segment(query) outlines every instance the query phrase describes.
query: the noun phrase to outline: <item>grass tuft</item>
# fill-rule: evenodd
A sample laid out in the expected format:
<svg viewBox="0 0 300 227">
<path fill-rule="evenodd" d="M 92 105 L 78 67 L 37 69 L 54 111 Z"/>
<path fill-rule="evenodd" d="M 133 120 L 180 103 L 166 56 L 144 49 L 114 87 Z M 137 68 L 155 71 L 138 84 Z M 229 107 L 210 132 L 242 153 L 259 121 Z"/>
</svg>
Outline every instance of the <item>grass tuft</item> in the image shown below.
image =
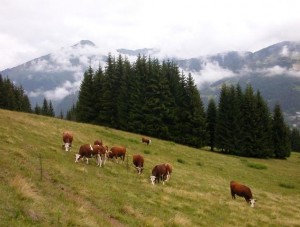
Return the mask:
<svg viewBox="0 0 300 227">
<path fill-rule="evenodd" d="M 184 159 L 178 158 L 177 161 L 178 163 L 185 164 L 187 162 L 183 160 Z"/>
<path fill-rule="evenodd" d="M 279 186 L 285 188 L 289 189 L 293 189 L 296 187 L 292 184 L 288 183 L 279 183 Z"/>
</svg>

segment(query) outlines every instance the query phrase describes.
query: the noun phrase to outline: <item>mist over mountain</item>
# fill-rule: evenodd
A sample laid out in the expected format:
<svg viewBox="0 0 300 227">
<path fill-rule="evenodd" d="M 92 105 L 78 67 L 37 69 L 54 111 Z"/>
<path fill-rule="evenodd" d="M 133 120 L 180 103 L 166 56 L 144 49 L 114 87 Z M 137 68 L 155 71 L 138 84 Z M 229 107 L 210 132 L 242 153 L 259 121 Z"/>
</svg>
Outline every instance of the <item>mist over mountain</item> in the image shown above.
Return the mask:
<svg viewBox="0 0 300 227">
<path fill-rule="evenodd" d="M 206 56 L 200 56 L 188 59 L 180 59 L 172 58 L 178 65 L 185 74 L 190 72 L 199 88 L 202 99 L 206 104 L 211 97 L 218 97 L 221 85 L 224 83 L 234 84 L 239 83 L 242 87 L 251 82 L 254 89 L 259 89 L 262 95 L 271 108 L 277 102 L 281 105 L 283 110 L 291 123 L 299 124 L 300 118 L 300 42 L 294 42 L 286 41 L 267 47 L 256 52 L 239 52 L 233 51 Z M 8 76 L 15 83 L 22 86 L 27 93 L 32 105 L 40 104 L 45 97 L 53 102 L 56 114 L 61 111 L 65 112 L 76 102 L 81 81 L 85 70 L 91 65 L 95 70 L 100 66 L 105 67 L 108 52 L 104 54 L 100 47 L 88 40 L 83 40 L 78 43 L 69 47 L 65 47 L 47 55 L 35 59 L 10 69 L 6 69 L 0 72 L 4 77 Z M 111 54 L 115 56 L 121 54 L 131 60 L 135 59 L 139 54 L 158 58 L 164 60 L 158 49 L 145 48 L 136 50 L 122 49 L 113 50 Z"/>
</svg>

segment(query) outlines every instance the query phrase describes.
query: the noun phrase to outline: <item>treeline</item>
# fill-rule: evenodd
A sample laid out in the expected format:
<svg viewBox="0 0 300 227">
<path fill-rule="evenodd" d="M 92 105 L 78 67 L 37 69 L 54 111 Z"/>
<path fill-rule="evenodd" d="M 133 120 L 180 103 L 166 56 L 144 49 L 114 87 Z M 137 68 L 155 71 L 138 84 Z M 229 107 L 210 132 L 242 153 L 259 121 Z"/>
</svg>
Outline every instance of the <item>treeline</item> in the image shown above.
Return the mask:
<svg viewBox="0 0 300 227">
<path fill-rule="evenodd" d="M 3 78 L 1 74 L 0 75 L 0 108 L 5 109 L 24 112 L 31 112 L 31 106 L 27 95 L 26 95 L 22 86 L 17 86 L 12 83 L 8 78 Z"/>
<path fill-rule="evenodd" d="M 239 85 L 235 86 L 223 85 L 218 103 L 214 99 L 210 100 L 207 110 L 205 110 L 198 90 L 191 75 L 185 76 L 174 62 L 167 61 L 159 62 L 158 60 L 139 56 L 135 62 L 131 63 L 120 55 L 116 58 L 109 55 L 105 69 L 100 66 L 95 72 L 91 67 L 86 71 L 80 88 L 78 101 L 67 114 L 67 119 L 88 123 L 96 124 L 164 139 L 195 147 L 211 146 L 211 150 L 218 150 L 224 153 L 252 157 L 265 158 L 269 157 L 284 158 L 289 156 L 291 149 L 295 149 L 300 144 L 296 142 L 300 138 L 299 131 L 295 129 L 291 131 L 284 121 L 280 106 L 276 105 L 272 113 L 258 91 L 255 93 L 250 85 L 243 91 Z"/>
<path fill-rule="evenodd" d="M 34 109 L 31 108 L 31 105 L 28 96 L 26 95 L 22 86 L 17 86 L 12 82 L 11 82 L 9 78 L 3 78 L 1 74 L 0 75 L 0 108 L 5 109 L 16 111 L 31 113 L 36 113 L 34 114 L 49 116 L 54 117 L 55 115 L 53 107 L 52 102 L 44 98 L 43 105 L 41 106 L 40 107 L 37 103 Z M 63 115 L 59 117 L 63 118 Z"/>
<path fill-rule="evenodd" d="M 139 56 L 134 63 L 131 63 L 120 55 L 117 59 L 109 55 L 107 60 L 107 64 L 104 70 L 100 67 L 94 72 L 91 67 L 86 71 L 80 88 L 78 101 L 75 107 L 67 113 L 67 118 L 83 122 L 97 124 L 123 130 L 174 141 L 179 143 L 197 147 L 201 147 L 205 145 L 206 134 L 205 125 L 205 111 L 199 93 L 191 75 L 186 76 L 179 72 L 178 66 L 174 63 L 169 61 L 165 61 L 161 63 L 156 59 L 147 58 L 144 56 Z"/>
<path fill-rule="evenodd" d="M 285 124 L 281 109 L 279 104 L 275 105 L 273 113 L 271 113 L 266 103 L 261 96 L 259 91 L 254 92 L 252 86 L 248 84 L 244 92 L 239 85 L 233 86 L 229 86 L 224 84 L 221 89 L 218 107 L 214 100 L 210 100 L 207 110 L 207 129 L 209 136 L 208 143 L 212 151 L 216 147 L 224 153 L 250 157 L 265 158 L 269 157 L 282 158 L 289 157 L 291 149 L 291 133 L 289 127 Z"/>
<path fill-rule="evenodd" d="M 51 100 L 49 101 L 45 98 L 44 97 L 42 106 L 39 106 L 37 103 L 33 111 L 36 114 L 41 115 L 54 117 L 55 115 L 53 106 Z M 64 116 L 60 117 L 63 118 L 63 117 Z M 62 113 L 61 114 L 62 116 Z"/>
</svg>

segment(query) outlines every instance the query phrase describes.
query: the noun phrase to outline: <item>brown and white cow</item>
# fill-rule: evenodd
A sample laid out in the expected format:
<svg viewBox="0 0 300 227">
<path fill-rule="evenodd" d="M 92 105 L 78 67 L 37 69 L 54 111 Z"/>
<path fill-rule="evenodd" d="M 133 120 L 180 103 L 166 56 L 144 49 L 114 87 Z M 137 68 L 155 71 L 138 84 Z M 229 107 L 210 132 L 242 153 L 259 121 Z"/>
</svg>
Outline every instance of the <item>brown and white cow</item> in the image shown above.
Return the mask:
<svg viewBox="0 0 300 227">
<path fill-rule="evenodd" d="M 147 145 L 151 144 L 151 139 L 144 137 L 142 137 L 142 143 L 146 143 Z"/>
<path fill-rule="evenodd" d="M 88 163 L 88 159 L 91 158 L 95 157 L 97 162 L 97 165 L 101 167 L 102 165 L 102 163 L 105 159 L 106 149 L 98 145 L 85 144 L 80 147 L 78 154 L 75 155 L 75 163 L 77 163 L 80 159 L 85 157 L 87 161 L 87 165 Z M 104 152 L 104 157 L 103 155 Z"/>
<path fill-rule="evenodd" d="M 102 140 L 95 140 L 94 143 L 94 145 L 101 145 L 102 147 L 103 143 Z"/>
<path fill-rule="evenodd" d="M 62 148 L 66 149 L 64 150 L 66 151 L 70 151 L 72 145 L 73 139 L 73 134 L 71 132 L 67 131 L 66 131 L 64 132 L 63 133 L 63 139 L 64 145 L 63 143 Z"/>
<path fill-rule="evenodd" d="M 104 166 L 107 159 L 108 149 L 108 147 L 107 146 L 97 145 L 93 145 L 92 147 L 96 154 L 97 151 L 100 156 L 99 164 L 101 168 L 102 164 L 103 164 Z"/>
<path fill-rule="evenodd" d="M 143 156 L 139 154 L 135 154 L 134 156 L 133 154 L 133 163 L 134 165 L 137 170 L 138 174 L 141 174 L 143 172 L 144 166 L 144 158 Z"/>
<path fill-rule="evenodd" d="M 171 164 L 167 163 L 165 163 L 167 173 L 167 177 L 166 180 L 167 182 L 170 178 L 172 173 L 172 169 L 173 169 Z"/>
<path fill-rule="evenodd" d="M 167 178 L 167 168 L 165 164 L 161 164 L 154 166 L 154 168 L 152 170 L 152 175 L 150 177 L 151 182 L 154 186 L 155 183 L 159 183 L 160 179 L 164 185 L 164 182 Z"/>
<path fill-rule="evenodd" d="M 247 203 L 248 203 L 252 206 L 250 207 L 254 207 L 255 203 L 255 201 L 257 200 L 253 199 L 252 193 L 249 187 L 246 186 L 237 182 L 233 181 L 230 182 L 230 187 L 232 198 L 235 199 L 235 195 L 237 195 L 241 197 L 244 197 Z"/>
<path fill-rule="evenodd" d="M 126 148 L 121 146 L 114 146 L 116 147 L 112 147 L 108 153 L 108 158 L 112 159 L 116 159 L 117 161 L 118 163 L 118 160 L 119 156 L 121 160 L 124 161 L 126 153 Z"/>
</svg>

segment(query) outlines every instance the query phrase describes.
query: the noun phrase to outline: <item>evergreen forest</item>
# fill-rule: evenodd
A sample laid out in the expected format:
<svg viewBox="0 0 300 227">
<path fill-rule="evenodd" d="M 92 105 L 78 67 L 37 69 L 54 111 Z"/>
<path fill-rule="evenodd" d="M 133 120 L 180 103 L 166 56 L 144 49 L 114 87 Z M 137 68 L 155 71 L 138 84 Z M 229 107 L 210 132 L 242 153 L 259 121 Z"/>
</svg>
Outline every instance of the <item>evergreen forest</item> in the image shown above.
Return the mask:
<svg viewBox="0 0 300 227">
<path fill-rule="evenodd" d="M 135 62 L 131 62 L 120 55 L 117 58 L 109 54 L 104 70 L 100 65 L 96 71 L 90 67 L 86 71 L 80 88 L 78 101 L 67 114 L 67 119 L 82 122 L 96 124 L 167 140 L 197 148 L 207 146 L 213 151 L 249 157 L 266 158 L 278 158 L 282 159 L 290 156 L 291 149 L 299 149 L 293 146 L 293 142 L 300 138 L 298 129 L 291 130 L 284 121 L 283 115 L 279 103 L 271 112 L 266 102 L 261 96 L 259 91 L 255 92 L 250 84 L 244 90 L 238 85 L 222 85 L 218 103 L 212 98 L 209 102 L 207 109 L 205 110 L 200 94 L 191 74 L 185 75 L 174 62 L 168 60 L 160 63 L 158 59 L 142 56 L 138 56 Z"/>
</svg>

